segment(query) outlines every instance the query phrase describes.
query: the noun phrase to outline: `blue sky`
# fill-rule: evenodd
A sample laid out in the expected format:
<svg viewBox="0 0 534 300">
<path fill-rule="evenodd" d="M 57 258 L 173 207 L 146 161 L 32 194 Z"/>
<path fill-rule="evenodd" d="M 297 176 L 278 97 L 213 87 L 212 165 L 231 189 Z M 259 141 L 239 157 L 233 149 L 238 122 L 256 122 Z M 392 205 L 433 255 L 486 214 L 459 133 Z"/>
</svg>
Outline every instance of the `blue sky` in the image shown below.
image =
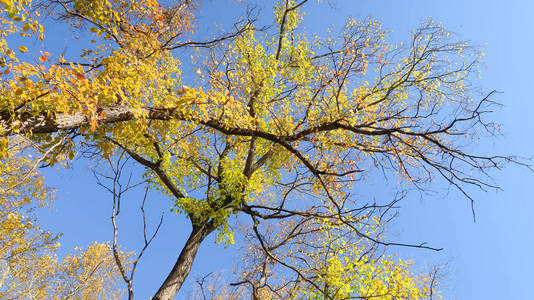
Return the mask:
<svg viewBox="0 0 534 300">
<path fill-rule="evenodd" d="M 400 217 L 388 230 L 391 238 L 415 243 L 425 241 L 434 246 L 444 248 L 442 252 L 402 249 L 395 249 L 401 256 L 414 259 L 422 269 L 437 263 L 447 263 L 446 275 L 442 280 L 443 299 L 533 299 L 529 289 L 533 281 L 534 260 L 531 255 L 534 244 L 534 236 L 531 223 L 534 218 L 534 174 L 524 169 L 512 166 L 493 174 L 505 191 L 499 192 L 473 192 L 476 201 L 477 223 L 473 222 L 469 201 L 454 191 L 435 197 L 412 195 L 401 204 Z M 532 123 L 534 108 L 531 90 L 534 86 L 534 60 L 531 53 L 534 48 L 534 3 L 530 1 L 432 1 L 332 0 L 333 8 L 325 4 L 317 5 L 315 0 L 310 4 L 305 23 L 309 31 L 321 31 L 333 25 L 340 25 L 347 15 L 358 18 L 370 16 L 382 22 L 384 29 L 390 30 L 392 41 L 407 41 L 410 33 L 417 25 L 430 16 L 458 35 L 458 39 L 467 40 L 481 46 L 485 54 L 481 77 L 476 84 L 486 91 L 495 90 L 502 92 L 494 98 L 503 104 L 503 108 L 492 116 L 503 125 L 504 137 L 491 141 L 474 141 L 472 146 L 480 151 L 533 157 L 534 136 Z M 96 185 L 86 160 L 78 159 L 72 169 L 45 170 L 50 185 L 58 189 L 58 199 L 52 211 L 42 211 L 41 216 L 45 228 L 65 234 L 61 240 L 65 250 L 88 245 L 92 240 L 105 241 L 111 239 L 110 209 L 111 202 L 110 195 Z M 172 201 L 153 192 L 149 196 L 149 219 L 155 224 L 161 212 L 166 214 L 162 230 L 138 268 L 134 285 L 136 298 L 145 299 L 152 295 L 172 266 L 190 230 L 188 222 L 181 216 L 168 212 Z M 213 271 L 231 273 L 239 251 L 234 245 L 226 249 L 209 239 L 202 245 L 190 276 L 177 299 L 188 299 L 194 279 Z M 142 194 L 140 190 L 129 195 L 120 219 L 121 234 L 120 241 L 128 250 L 138 250 L 142 240 L 140 216 L 138 210 Z M 217 23 L 227 23 L 239 13 L 233 0 L 204 1 L 201 6 L 200 31 L 210 32 Z M 369 182 L 365 192 L 371 195 L 384 186 L 381 181 Z M 439 183 L 434 188 L 442 191 L 447 188 Z M 49 36 L 58 41 L 63 40 L 62 36 Z"/>
</svg>

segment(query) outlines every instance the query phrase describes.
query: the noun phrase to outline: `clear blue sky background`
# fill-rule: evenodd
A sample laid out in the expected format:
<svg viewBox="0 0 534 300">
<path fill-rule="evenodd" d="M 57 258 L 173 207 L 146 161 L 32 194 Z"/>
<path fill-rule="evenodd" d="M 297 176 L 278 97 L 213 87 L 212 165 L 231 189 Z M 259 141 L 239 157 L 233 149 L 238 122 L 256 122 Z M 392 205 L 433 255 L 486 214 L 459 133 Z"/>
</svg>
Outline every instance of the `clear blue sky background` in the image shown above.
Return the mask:
<svg viewBox="0 0 534 300">
<path fill-rule="evenodd" d="M 517 167 L 510 167 L 495 175 L 504 192 L 475 192 L 477 223 L 473 222 L 468 200 L 452 191 L 439 197 L 420 197 L 415 194 L 403 201 L 399 219 L 389 228 L 390 238 L 415 243 L 425 241 L 445 249 L 440 252 L 418 250 L 396 249 L 404 257 L 415 259 L 421 269 L 437 263 L 448 263 L 442 285 L 444 299 L 534 299 L 530 289 L 533 279 L 534 262 L 533 255 L 534 239 L 532 221 L 534 217 L 534 174 Z M 525 156 L 533 156 L 534 137 L 532 124 L 534 105 L 532 98 L 534 63 L 532 52 L 534 48 L 534 1 L 487 1 L 477 0 L 463 1 L 333 0 L 334 9 L 324 4 L 310 3 L 306 21 L 307 30 L 322 32 L 331 25 L 340 25 L 347 15 L 358 18 L 370 16 L 382 22 L 385 29 L 392 30 L 391 39 L 395 41 L 407 41 L 410 33 L 421 21 L 430 16 L 463 39 L 482 46 L 486 55 L 479 85 L 487 91 L 495 89 L 502 92 L 494 98 L 504 104 L 502 110 L 494 114 L 495 119 L 504 124 L 504 137 L 492 142 L 482 141 L 472 145 L 480 150 Z M 50 185 L 58 189 L 58 199 L 52 211 L 43 211 L 40 215 L 45 227 L 53 231 L 65 233 L 61 240 L 64 252 L 76 246 L 85 246 L 95 240 L 102 241 L 111 240 L 110 207 L 110 196 L 97 186 L 85 159 L 74 162 L 74 168 L 60 171 L 45 170 Z M 191 229 L 183 217 L 169 212 L 171 201 L 152 192 L 147 203 L 151 220 L 154 224 L 162 211 L 167 211 L 161 232 L 139 266 L 134 284 L 137 299 L 145 299 L 152 295 L 169 271 Z M 178 298 L 189 299 L 194 279 L 211 272 L 232 272 L 238 253 L 237 247 L 223 248 L 209 240 L 202 245 L 190 276 Z M 128 196 L 122 213 L 120 242 L 129 250 L 138 250 L 142 240 L 140 216 L 138 212 L 141 190 Z M 204 1 L 200 7 L 201 17 L 199 26 L 202 32 L 210 32 L 216 24 L 227 23 L 242 9 L 235 5 L 235 1 L 222 0 L 218 1 Z M 384 184 L 374 180 L 362 192 L 372 197 Z M 59 34 L 52 38 L 61 44 L 68 39 Z M 434 189 L 442 190 L 446 187 L 438 185 Z"/>
</svg>

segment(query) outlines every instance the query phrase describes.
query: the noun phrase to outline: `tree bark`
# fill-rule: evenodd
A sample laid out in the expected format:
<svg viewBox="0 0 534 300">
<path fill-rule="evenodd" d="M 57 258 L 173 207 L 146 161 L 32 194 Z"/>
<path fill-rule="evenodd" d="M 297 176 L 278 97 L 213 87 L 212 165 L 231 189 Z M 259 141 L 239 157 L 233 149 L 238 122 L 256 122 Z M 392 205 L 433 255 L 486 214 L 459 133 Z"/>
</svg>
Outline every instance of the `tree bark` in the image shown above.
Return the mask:
<svg viewBox="0 0 534 300">
<path fill-rule="evenodd" d="M 87 127 L 91 124 L 91 119 L 88 115 L 81 112 L 77 112 L 72 114 L 60 113 L 44 113 L 32 114 L 28 112 L 17 113 L 11 114 L 6 111 L 0 111 L 0 135 L 5 136 L 16 134 L 22 134 L 30 132 L 35 133 L 51 133 L 64 130 L 75 129 L 82 127 Z M 173 109 L 161 108 L 134 108 L 124 105 L 101 107 L 97 112 L 99 116 L 96 121 L 100 124 L 108 124 L 122 122 L 135 119 L 142 115 L 149 119 L 160 120 L 166 120 L 172 117 L 180 117 Z"/>
<path fill-rule="evenodd" d="M 173 300 L 190 272 L 191 268 L 199 247 L 202 242 L 216 227 L 210 222 L 209 222 L 200 226 L 193 226 L 193 229 L 172 270 L 152 299 L 155 300 Z"/>
</svg>

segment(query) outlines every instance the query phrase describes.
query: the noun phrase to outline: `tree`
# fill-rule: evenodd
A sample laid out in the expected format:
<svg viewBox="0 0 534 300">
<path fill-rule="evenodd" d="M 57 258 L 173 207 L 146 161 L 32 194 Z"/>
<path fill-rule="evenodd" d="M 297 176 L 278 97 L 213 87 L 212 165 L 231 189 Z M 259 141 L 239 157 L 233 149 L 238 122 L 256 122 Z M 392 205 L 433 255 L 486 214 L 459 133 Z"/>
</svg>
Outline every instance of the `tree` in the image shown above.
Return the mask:
<svg viewBox="0 0 534 300">
<path fill-rule="evenodd" d="M 370 299 L 375 298 L 398 299 L 432 299 L 438 295 L 432 281 L 435 275 L 414 274 L 410 268 L 412 262 L 400 260 L 386 254 L 373 242 L 361 237 L 361 233 L 377 239 L 383 234 L 380 230 L 384 224 L 376 216 L 362 215 L 358 217 L 358 232 L 346 229 L 340 222 L 334 223 L 330 220 L 310 218 L 299 224 L 284 221 L 272 227 L 262 236 L 249 235 L 249 247 L 244 250 L 243 261 L 239 272 L 241 280 L 231 284 L 235 286 L 245 286 L 249 292 L 252 299 Z M 291 272 L 283 271 L 290 266 Z"/>
<path fill-rule="evenodd" d="M 273 26 L 261 27 L 251 14 L 235 25 L 235 30 L 209 40 L 197 40 L 193 32 L 196 1 L 180 1 L 164 4 L 154 0 L 133 1 L 121 0 L 47 0 L 32 10 L 30 0 L 2 1 L 4 8 L 0 48 L 2 74 L 0 122 L 3 134 L 2 155 L 6 158 L 11 136 L 23 136 L 32 140 L 44 154 L 42 161 L 47 164 L 73 158 L 76 152 L 83 149 L 107 160 L 115 160 L 127 155 L 143 167 L 147 184 L 174 199 L 174 210 L 185 215 L 191 221 L 192 231 L 170 273 L 153 299 L 173 299 L 188 275 L 199 246 L 215 230 L 222 242 L 233 242 L 229 221 L 231 215 L 247 216 L 249 229 L 263 250 L 263 265 L 275 264 L 297 277 L 290 287 L 280 283 L 285 295 L 308 292 L 330 299 L 355 294 L 372 297 L 357 288 L 359 281 L 354 277 L 335 277 L 332 268 L 353 269 L 371 267 L 374 271 L 402 277 L 409 287 L 422 286 L 401 263 L 373 254 L 381 247 L 397 245 L 433 249 L 425 245 L 390 242 L 368 230 L 381 224 L 366 224 L 365 220 L 381 220 L 397 200 L 388 204 L 366 203 L 352 196 L 353 189 L 364 182 L 366 175 L 375 168 L 423 191 L 437 175 L 470 199 L 468 187 L 497 188 L 487 173 L 507 162 L 520 163 L 512 157 L 470 152 L 464 140 L 498 133 L 498 127 L 485 117 L 496 103 L 491 100 L 492 93 L 480 96 L 470 84 L 472 75 L 476 72 L 481 52 L 462 41 L 458 41 L 438 24 L 428 20 L 415 31 L 405 47 L 390 45 L 378 22 L 371 20 L 349 20 L 338 34 L 326 39 L 307 34 L 300 26 L 307 1 L 284 0 L 275 3 Z M 45 38 L 46 31 L 39 23 L 40 10 L 93 37 L 79 51 L 81 59 L 51 54 L 44 49 L 34 63 L 28 56 L 26 45 L 10 48 L 17 40 L 9 38 L 17 33 L 25 40 Z M 266 231 L 274 223 L 284 224 L 282 244 L 296 251 L 291 241 L 319 251 L 305 250 L 305 261 L 313 262 L 313 273 L 303 272 L 304 265 L 273 252 L 281 242 L 268 240 Z M 181 59 L 184 53 L 196 55 L 196 71 L 184 77 Z M 338 237 L 364 240 L 342 254 Z M 363 265 L 344 263 L 344 259 L 361 254 Z M 316 235 L 322 238 L 316 245 L 305 242 Z M 327 253 L 333 253 L 332 259 L 316 260 Z M 372 285 L 379 297 L 384 289 Z M 244 274 L 255 291 L 254 281 Z"/>
<path fill-rule="evenodd" d="M 95 242 L 84 250 L 77 248 L 60 261 L 56 254 L 59 246 L 58 237 L 42 229 L 38 224 L 34 214 L 35 207 L 49 205 L 53 198 L 53 192 L 43 186 L 43 178 L 34 170 L 39 161 L 24 152 L 28 145 L 26 140 L 11 140 L 10 148 L 0 167 L 1 180 L 0 185 L 0 226 L 0 256 L 1 260 L 0 297 L 6 299 L 35 299 L 54 298 L 83 299 L 99 297 L 110 298 L 120 297 L 122 290 L 118 286 L 118 275 L 116 266 L 108 244 Z M 124 260 L 129 256 L 121 252 L 119 254 Z"/>
</svg>

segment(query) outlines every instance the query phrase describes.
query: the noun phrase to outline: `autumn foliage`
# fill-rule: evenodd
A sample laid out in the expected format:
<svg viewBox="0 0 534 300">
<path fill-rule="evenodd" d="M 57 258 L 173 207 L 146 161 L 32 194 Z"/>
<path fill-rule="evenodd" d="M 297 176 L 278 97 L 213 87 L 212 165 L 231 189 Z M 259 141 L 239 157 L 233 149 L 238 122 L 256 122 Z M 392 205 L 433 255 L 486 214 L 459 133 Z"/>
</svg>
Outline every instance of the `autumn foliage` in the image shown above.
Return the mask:
<svg viewBox="0 0 534 300">
<path fill-rule="evenodd" d="M 386 246 L 430 247 L 390 241 L 381 233 L 389 212 L 399 199 L 372 205 L 351 195 L 375 169 L 399 181 L 400 186 L 412 186 L 424 191 L 434 179 L 444 180 L 470 200 L 469 187 L 495 188 L 487 173 L 507 162 L 517 162 L 511 157 L 469 152 L 465 140 L 498 133 L 498 127 L 485 117 L 494 104 L 489 94 L 477 94 L 471 83 L 482 53 L 447 32 L 442 26 L 430 20 L 421 24 L 404 46 L 391 44 L 378 21 L 348 19 L 343 28 L 324 39 L 302 30 L 307 1 L 282 0 L 274 3 L 272 26 L 263 26 L 251 15 L 236 23 L 233 30 L 210 39 L 198 39 L 194 15 L 199 4 L 194 1 L 50 0 L 33 3 L 28 0 L 0 0 L 3 10 L 0 27 L 0 116 L 2 171 L 6 174 L 27 169 L 28 178 L 3 177 L 3 186 L 17 186 L 2 198 L 6 213 L 2 244 L 3 253 L 20 253 L 25 260 L 42 267 L 55 265 L 56 237 L 42 231 L 21 214 L 20 208 L 46 202 L 49 194 L 31 163 L 50 165 L 70 161 L 80 152 L 91 154 L 92 159 L 113 162 L 129 157 L 143 169 L 147 188 L 157 190 L 174 200 L 172 210 L 189 218 L 193 229 L 173 268 L 153 299 L 173 299 L 188 275 L 199 244 L 214 231 L 221 243 L 234 243 L 239 232 L 247 255 L 232 287 L 256 299 L 279 298 L 343 299 L 348 298 L 429 298 L 435 291 L 430 277 L 414 273 L 409 262 L 391 257 Z M 45 270 L 62 278 L 78 278 L 75 284 L 62 282 L 60 286 L 84 286 L 67 292 L 102 294 L 116 292 L 105 278 L 116 278 L 112 264 L 127 265 L 125 257 L 109 257 L 109 246 L 96 244 L 65 258 L 58 268 Z M 31 41 L 47 39 L 48 33 L 40 22 L 43 15 L 53 18 L 67 30 L 84 33 L 91 38 L 72 44 L 76 55 L 63 55 L 51 49 L 33 49 Z M 26 152 L 9 150 L 17 140 L 28 140 L 38 161 L 25 159 Z M 28 278 L 11 275 L 6 291 L 27 289 Z M 44 281 L 43 293 L 66 294 L 55 281 Z M 9 268 L 26 268 L 15 255 Z M 101 282 L 85 289 L 84 277 Z M 184 67 L 189 56 L 193 56 L 193 69 Z M 239 226 L 232 221 L 235 214 L 243 217 Z"/>
</svg>

